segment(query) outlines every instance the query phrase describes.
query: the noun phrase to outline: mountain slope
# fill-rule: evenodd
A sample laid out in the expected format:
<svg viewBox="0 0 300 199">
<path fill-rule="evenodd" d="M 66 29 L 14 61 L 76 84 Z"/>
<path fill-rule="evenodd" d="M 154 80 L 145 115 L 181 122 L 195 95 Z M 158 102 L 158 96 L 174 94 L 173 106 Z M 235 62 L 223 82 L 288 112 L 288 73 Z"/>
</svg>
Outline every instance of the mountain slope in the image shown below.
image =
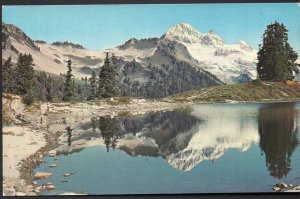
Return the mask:
<svg viewBox="0 0 300 199">
<path fill-rule="evenodd" d="M 100 54 L 83 48 L 79 48 L 74 44 L 70 43 L 56 42 L 52 44 L 48 44 L 42 41 L 34 41 L 30 38 L 20 29 L 13 25 L 9 24 L 2 23 L 2 59 L 7 59 L 10 55 L 12 58 L 12 62 L 16 64 L 18 57 L 18 53 L 30 53 L 34 59 L 35 69 L 58 75 L 67 71 L 66 62 L 69 58 L 72 58 L 74 70 L 74 76 L 79 77 L 87 76 L 79 71 L 81 67 L 87 66 L 91 67 L 95 67 L 101 63 L 104 57 L 104 53 Z"/>
<path fill-rule="evenodd" d="M 248 76 L 252 79 L 256 79 L 256 51 L 249 46 L 245 41 L 240 41 L 236 44 L 230 45 L 225 43 L 225 41 L 218 35 L 211 31 L 208 33 L 201 33 L 191 26 L 185 23 L 181 23 L 176 25 L 166 32 L 163 38 L 173 41 L 177 41 L 185 45 L 188 51 L 194 59 L 198 60 L 199 66 L 220 78 L 224 82 L 228 84 L 239 83 L 239 77 L 246 74 Z"/>
<path fill-rule="evenodd" d="M 162 97 L 189 90 L 204 87 L 220 85 L 224 83 L 230 84 L 249 81 L 256 77 L 255 61 L 256 57 L 256 52 L 246 42 L 241 41 L 233 45 L 226 44 L 222 38 L 213 32 L 205 33 L 201 33 L 191 26 L 184 23 L 178 24 L 171 28 L 163 35 L 159 38 L 139 39 L 132 38 L 123 44 L 113 48 L 97 52 L 86 49 L 80 45 L 67 42 L 56 42 L 49 44 L 43 41 L 35 41 L 30 38 L 20 29 L 12 25 L 2 23 L 2 38 L 3 36 L 2 47 L 3 51 L 2 58 L 6 59 L 11 55 L 13 63 L 17 62 L 18 53 L 30 53 L 33 57 L 36 70 L 43 71 L 59 75 L 67 72 L 66 61 L 72 58 L 73 72 L 76 78 L 89 77 L 94 69 L 98 74 L 100 68 L 103 64 L 106 52 L 113 53 L 118 59 L 118 66 L 117 70 L 119 75 L 120 91 L 121 95 L 127 95 L 153 97 Z"/>
</svg>

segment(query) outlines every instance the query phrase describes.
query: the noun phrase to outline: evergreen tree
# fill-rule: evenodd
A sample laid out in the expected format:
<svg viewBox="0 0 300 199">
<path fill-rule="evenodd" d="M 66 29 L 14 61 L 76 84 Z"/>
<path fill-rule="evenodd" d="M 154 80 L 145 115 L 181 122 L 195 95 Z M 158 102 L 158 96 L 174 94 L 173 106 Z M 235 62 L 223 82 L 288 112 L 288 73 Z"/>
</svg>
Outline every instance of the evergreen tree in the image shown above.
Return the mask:
<svg viewBox="0 0 300 199">
<path fill-rule="evenodd" d="M 10 82 L 12 73 L 11 68 L 12 64 L 11 61 L 11 57 L 9 57 L 8 60 L 7 59 L 2 67 L 2 84 L 3 92 L 10 92 L 11 94 L 12 90 L 12 86 L 13 82 L 11 80 Z"/>
<path fill-rule="evenodd" d="M 16 74 L 15 85 L 13 89 L 14 93 L 22 96 L 24 103 L 29 105 L 37 99 L 37 95 L 38 91 L 37 86 L 35 80 L 35 75 L 33 67 L 34 65 L 32 56 L 29 54 L 24 54 L 20 53 L 18 58 L 17 67 L 15 72 Z"/>
<path fill-rule="evenodd" d="M 73 89 L 74 91 L 73 86 L 72 78 L 73 74 L 72 76 L 71 60 L 68 60 L 68 67 L 67 65 L 68 69 L 65 79 L 65 83 L 64 86 L 65 86 L 64 90 L 64 94 L 63 99 L 64 101 L 68 101 L 72 100 L 74 94 Z"/>
<path fill-rule="evenodd" d="M 111 59 L 112 64 L 111 73 L 111 80 L 112 80 L 111 84 L 112 88 L 112 92 L 111 92 L 113 96 L 118 95 L 119 92 L 118 87 L 118 75 L 117 71 L 118 67 L 118 60 L 113 53 Z"/>
<path fill-rule="evenodd" d="M 39 98 L 38 93 L 39 93 L 38 88 L 36 84 L 34 84 L 30 87 L 29 87 L 27 92 L 23 97 L 23 99 L 22 97 L 24 103 L 28 105 L 32 104 L 33 102 Z"/>
<path fill-rule="evenodd" d="M 16 71 L 16 76 L 15 93 L 21 95 L 25 95 L 31 86 L 32 88 L 34 84 L 35 84 L 34 79 L 35 76 L 33 66 L 33 59 L 31 55 L 23 54 L 19 54 Z"/>
<path fill-rule="evenodd" d="M 92 72 L 92 77 L 89 79 L 90 83 L 90 95 L 89 99 L 93 100 L 94 98 L 95 100 L 97 90 L 97 86 L 96 75 L 95 71 Z"/>
<path fill-rule="evenodd" d="M 117 95 L 117 83 L 116 78 L 117 72 L 116 74 L 115 66 L 111 63 L 109 58 L 109 54 L 107 52 L 106 57 L 104 63 L 104 64 L 101 69 L 99 75 L 99 81 L 97 95 L 99 97 L 107 98 L 110 97 Z"/>
<path fill-rule="evenodd" d="M 258 78 L 262 80 L 279 81 L 285 81 L 294 79 L 294 73 L 298 73 L 298 69 L 299 65 L 295 63 L 298 57 L 297 53 L 294 51 L 288 42 L 288 31 L 284 25 L 277 22 L 273 24 L 268 25 L 266 30 L 263 35 L 263 42 L 259 49 L 258 56 L 257 70 Z"/>
</svg>

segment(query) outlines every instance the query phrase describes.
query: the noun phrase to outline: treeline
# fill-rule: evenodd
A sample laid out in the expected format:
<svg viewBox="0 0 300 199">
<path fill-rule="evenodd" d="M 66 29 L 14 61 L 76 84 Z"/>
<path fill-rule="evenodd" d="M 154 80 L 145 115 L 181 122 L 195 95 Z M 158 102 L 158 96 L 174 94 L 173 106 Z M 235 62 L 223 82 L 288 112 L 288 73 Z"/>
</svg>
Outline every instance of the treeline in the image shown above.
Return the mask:
<svg viewBox="0 0 300 199">
<path fill-rule="evenodd" d="M 2 84 L 3 92 L 12 93 L 22 96 L 24 103 L 29 104 L 30 104 L 38 98 L 38 88 L 36 82 L 35 73 L 33 67 L 33 59 L 31 55 L 24 54 L 20 53 L 19 55 L 17 64 L 15 68 L 16 69 L 12 68 L 11 57 L 9 57 L 2 67 Z"/>
<path fill-rule="evenodd" d="M 177 62 L 172 66 L 166 65 L 154 66 L 150 64 L 144 69 L 139 63 L 135 62 L 131 62 L 125 65 L 122 72 L 124 77 L 120 84 L 120 92 L 122 95 L 137 96 L 141 96 L 149 98 L 159 98 L 182 92 L 189 90 L 195 89 L 200 87 L 204 87 L 220 85 L 221 83 L 216 81 L 216 77 L 204 71 L 198 69 L 185 62 Z M 142 82 L 137 81 L 139 80 L 129 78 L 135 73 L 142 73 L 145 80 Z"/>
<path fill-rule="evenodd" d="M 91 78 L 84 78 L 80 80 L 75 79 L 72 73 L 72 64 L 71 59 L 67 61 L 68 70 L 66 74 L 62 74 L 59 76 L 47 74 L 43 71 L 33 71 L 34 62 L 32 56 L 29 54 L 24 54 L 20 53 L 15 67 L 14 68 L 10 56 L 4 63 L 2 67 L 2 84 L 3 92 L 16 94 L 21 96 L 25 104 L 29 105 L 38 100 L 47 101 L 77 101 L 92 100 L 98 98 L 106 98 L 115 96 L 118 94 L 117 81 L 117 74 L 115 68 L 116 59 L 113 54 L 110 59 L 108 52 L 103 66 L 102 66 L 98 75 L 94 71 Z"/>
</svg>

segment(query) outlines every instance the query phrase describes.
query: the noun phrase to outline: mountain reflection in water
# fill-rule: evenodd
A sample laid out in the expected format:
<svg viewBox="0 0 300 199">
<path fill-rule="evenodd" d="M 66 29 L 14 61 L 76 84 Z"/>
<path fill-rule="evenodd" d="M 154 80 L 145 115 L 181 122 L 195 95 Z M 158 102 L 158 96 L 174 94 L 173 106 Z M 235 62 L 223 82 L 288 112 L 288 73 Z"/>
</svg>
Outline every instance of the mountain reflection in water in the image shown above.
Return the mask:
<svg viewBox="0 0 300 199">
<path fill-rule="evenodd" d="M 87 142 L 91 140 L 104 143 L 108 152 L 112 149 L 116 148 L 121 150 L 132 156 L 143 155 L 141 156 L 163 157 L 173 168 L 183 171 L 190 171 L 202 161 L 207 160 L 213 161 L 223 156 L 228 149 L 237 149 L 241 151 L 246 151 L 254 144 L 259 145 L 266 158 L 266 164 L 271 176 L 279 178 L 285 177 L 291 168 L 291 156 L 298 144 L 297 135 L 297 127 L 296 113 L 294 104 L 285 103 L 283 104 L 259 105 L 197 105 L 170 111 L 150 113 L 142 115 L 130 116 L 122 116 L 117 118 L 103 117 L 95 117 L 90 120 L 77 125 L 67 139 L 70 147 L 71 142 L 83 140 Z M 75 148 L 69 148 L 68 153 L 77 152 L 80 148 Z"/>
</svg>

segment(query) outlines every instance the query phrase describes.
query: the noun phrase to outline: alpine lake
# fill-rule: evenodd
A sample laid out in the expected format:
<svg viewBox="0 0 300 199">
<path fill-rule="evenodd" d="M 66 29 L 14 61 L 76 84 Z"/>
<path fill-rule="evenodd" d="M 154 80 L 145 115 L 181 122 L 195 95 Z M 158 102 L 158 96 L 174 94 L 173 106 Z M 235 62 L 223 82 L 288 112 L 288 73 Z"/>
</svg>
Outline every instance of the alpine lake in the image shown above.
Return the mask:
<svg viewBox="0 0 300 199">
<path fill-rule="evenodd" d="M 94 117 L 76 124 L 74 128 L 67 131 L 60 139 L 63 143 L 56 157 L 44 157 L 45 162 L 38 166 L 34 171 L 46 171 L 54 174 L 48 179 L 38 180 L 38 186 L 51 182 L 56 188 L 55 190 L 42 192 L 41 195 L 55 195 L 67 192 L 83 193 L 88 195 L 137 194 L 211 193 L 270 192 L 276 183 L 281 182 L 300 185 L 300 102 L 290 103 L 217 104 L 190 105 L 170 111 L 152 112 L 141 115 L 127 115 L 116 117 Z M 73 175 L 64 178 L 64 173 L 72 173 Z M 58 164 L 56 168 L 49 168 L 50 164 Z"/>
</svg>

